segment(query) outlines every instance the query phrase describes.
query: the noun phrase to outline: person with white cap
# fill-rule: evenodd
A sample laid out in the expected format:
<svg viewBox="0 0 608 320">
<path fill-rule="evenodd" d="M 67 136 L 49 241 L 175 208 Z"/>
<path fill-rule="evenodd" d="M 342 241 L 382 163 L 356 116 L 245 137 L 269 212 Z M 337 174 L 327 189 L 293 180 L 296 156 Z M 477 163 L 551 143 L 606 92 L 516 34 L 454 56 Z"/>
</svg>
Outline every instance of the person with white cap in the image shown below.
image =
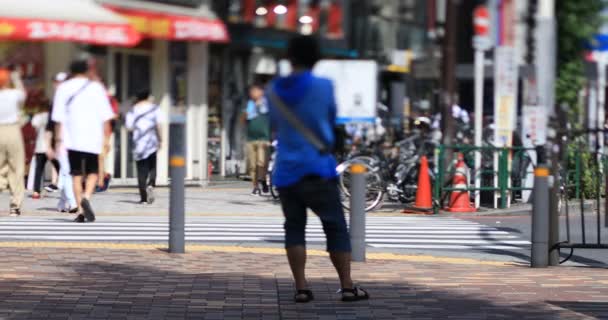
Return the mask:
<svg viewBox="0 0 608 320">
<path fill-rule="evenodd" d="M 56 123 L 51 119 L 53 106 L 51 104 L 51 110 L 49 113 L 49 117 L 46 128 L 47 133 L 46 137 L 48 146 L 47 155 L 49 159 L 56 159 L 59 163 L 59 174 L 57 187 L 60 192 L 59 202 L 57 208 L 61 212 L 68 212 L 72 214 L 78 213 L 79 208 L 74 194 L 72 180 L 70 173 L 70 167 L 68 158 L 67 149 L 61 144 L 57 145 L 55 142 L 55 127 Z M 68 78 L 67 72 L 60 72 L 54 77 L 53 81 L 54 89 L 56 90 L 58 86 Z"/>
</svg>

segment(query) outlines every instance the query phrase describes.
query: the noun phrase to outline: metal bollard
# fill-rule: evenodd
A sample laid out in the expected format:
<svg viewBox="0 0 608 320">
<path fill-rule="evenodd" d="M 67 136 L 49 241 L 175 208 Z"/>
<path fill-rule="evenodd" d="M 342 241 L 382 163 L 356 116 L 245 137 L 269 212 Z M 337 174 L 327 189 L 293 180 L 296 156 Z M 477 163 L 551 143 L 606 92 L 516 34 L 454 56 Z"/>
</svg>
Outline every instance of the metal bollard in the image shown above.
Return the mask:
<svg viewBox="0 0 608 320">
<path fill-rule="evenodd" d="M 352 261 L 359 262 L 365 262 L 366 258 L 366 214 L 365 210 L 366 198 L 366 175 L 367 169 L 363 164 L 355 163 L 350 168 L 351 179 L 350 192 L 350 226 L 349 230 L 352 249 Z"/>
<path fill-rule="evenodd" d="M 535 169 L 535 175 L 533 196 L 532 229 L 532 239 L 531 266 L 534 268 L 543 268 L 548 266 L 549 262 L 549 214 L 550 210 L 549 203 L 549 169 L 545 166 L 540 166 Z"/>
<path fill-rule="evenodd" d="M 170 211 L 169 218 L 169 253 L 185 253 L 185 190 L 184 183 L 186 172 L 185 164 L 186 142 L 185 128 L 186 124 L 186 117 L 183 115 L 172 115 L 170 125 L 169 134 L 170 186 L 170 202 L 169 207 Z"/>
</svg>

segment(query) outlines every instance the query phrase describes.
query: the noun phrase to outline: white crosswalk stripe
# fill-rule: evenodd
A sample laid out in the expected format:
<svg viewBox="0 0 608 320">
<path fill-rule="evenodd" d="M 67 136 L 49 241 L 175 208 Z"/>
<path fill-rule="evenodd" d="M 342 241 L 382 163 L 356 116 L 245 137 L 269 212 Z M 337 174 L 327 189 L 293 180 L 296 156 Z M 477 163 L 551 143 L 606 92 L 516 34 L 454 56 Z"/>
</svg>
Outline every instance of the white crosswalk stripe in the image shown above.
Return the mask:
<svg viewBox="0 0 608 320">
<path fill-rule="evenodd" d="M 376 248 L 399 249 L 474 250 L 520 250 L 529 248 L 530 242 L 508 232 L 474 222 L 444 217 L 367 217 L 366 241 L 368 246 Z M 80 241 L 163 242 L 168 240 L 168 222 L 161 220 L 138 222 L 131 218 L 111 218 L 88 224 L 78 224 L 64 220 L 23 218 L 17 219 L 0 219 L 0 241 Z M 229 243 L 257 243 L 264 242 L 281 243 L 284 238 L 282 219 L 271 217 L 202 217 L 186 224 L 186 240 L 190 242 Z M 310 219 L 307 229 L 307 243 L 325 244 L 325 238 L 322 227 L 317 219 Z"/>
</svg>

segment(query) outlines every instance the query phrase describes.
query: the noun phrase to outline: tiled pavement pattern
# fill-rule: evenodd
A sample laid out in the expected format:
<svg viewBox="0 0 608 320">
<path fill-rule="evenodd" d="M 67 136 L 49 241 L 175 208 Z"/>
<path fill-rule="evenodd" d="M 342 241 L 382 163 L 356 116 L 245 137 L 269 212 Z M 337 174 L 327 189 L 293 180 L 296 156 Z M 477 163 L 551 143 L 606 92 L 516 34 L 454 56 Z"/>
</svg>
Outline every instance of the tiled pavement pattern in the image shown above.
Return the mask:
<svg viewBox="0 0 608 320">
<path fill-rule="evenodd" d="M 279 254 L 257 254 L 222 251 L 189 253 L 184 255 L 171 255 L 160 250 L 129 250 L 42 248 L 13 248 L 3 247 L 0 262 L 0 319 L 504 319 L 608 319 L 608 269 L 558 267 L 546 269 L 533 269 L 523 266 L 504 264 L 491 265 L 470 263 L 376 260 L 354 265 L 354 276 L 371 292 L 372 300 L 353 304 L 337 302 L 338 284 L 327 257 L 314 256 L 309 259 L 309 279 L 317 301 L 307 305 L 297 305 L 292 302 L 292 286 L 285 258 Z"/>
</svg>

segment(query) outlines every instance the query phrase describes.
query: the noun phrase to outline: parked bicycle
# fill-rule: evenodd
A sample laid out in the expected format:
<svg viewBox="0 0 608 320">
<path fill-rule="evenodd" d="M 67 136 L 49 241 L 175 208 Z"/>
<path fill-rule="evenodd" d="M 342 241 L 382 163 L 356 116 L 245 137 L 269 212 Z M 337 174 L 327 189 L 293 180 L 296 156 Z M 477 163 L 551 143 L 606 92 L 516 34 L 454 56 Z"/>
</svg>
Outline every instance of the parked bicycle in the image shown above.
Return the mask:
<svg viewBox="0 0 608 320">
<path fill-rule="evenodd" d="M 352 164 L 357 163 L 363 164 L 367 168 L 366 181 L 366 211 L 371 211 L 380 207 L 386 197 L 393 202 L 409 203 L 414 201 L 416 192 L 420 157 L 425 154 L 432 162 L 435 145 L 432 141 L 416 133 L 398 143 L 387 151 L 382 148 L 382 143 L 373 144 L 368 152 L 363 151 L 355 154 L 351 154 L 350 159 L 340 164 L 337 169 L 339 177 L 339 185 L 343 195 L 343 207 L 348 210 L 350 202 L 350 174 L 349 169 Z M 434 173 L 429 168 L 429 175 L 434 178 Z"/>
</svg>

